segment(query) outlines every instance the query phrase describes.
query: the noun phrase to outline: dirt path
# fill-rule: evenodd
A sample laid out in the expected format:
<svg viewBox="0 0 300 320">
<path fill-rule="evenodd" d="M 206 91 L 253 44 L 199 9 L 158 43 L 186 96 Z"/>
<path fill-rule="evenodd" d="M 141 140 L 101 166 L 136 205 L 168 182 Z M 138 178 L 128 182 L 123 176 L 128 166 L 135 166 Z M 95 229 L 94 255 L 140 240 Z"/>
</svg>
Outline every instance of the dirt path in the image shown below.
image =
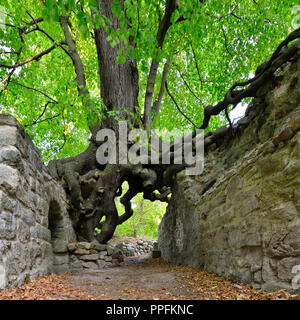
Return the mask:
<svg viewBox="0 0 300 320">
<path fill-rule="evenodd" d="M 0 291 L 0 300 L 112 300 L 216 300 L 250 300 L 277 299 L 275 300 L 297 299 L 298 297 L 290 295 L 282 290 L 275 293 L 268 293 L 250 288 L 248 284 L 236 283 L 212 273 L 187 267 L 173 265 L 165 262 L 161 259 L 153 259 L 146 257 L 135 257 L 133 258 L 126 258 L 122 266 L 93 271 L 89 270 L 74 270 L 61 275 L 54 274 L 42 277 L 29 281 L 18 288 L 14 288 Z"/>
<path fill-rule="evenodd" d="M 126 300 L 133 299 L 145 299 L 149 300 L 158 299 L 192 299 L 197 297 L 191 295 L 191 285 L 183 281 L 184 276 L 184 272 L 170 272 L 170 266 L 153 260 L 146 257 L 139 257 L 135 258 L 127 258 L 123 266 L 106 269 L 85 272 L 81 270 L 71 271 L 64 275 L 67 280 L 74 285 L 91 292 L 102 299 Z"/>
</svg>

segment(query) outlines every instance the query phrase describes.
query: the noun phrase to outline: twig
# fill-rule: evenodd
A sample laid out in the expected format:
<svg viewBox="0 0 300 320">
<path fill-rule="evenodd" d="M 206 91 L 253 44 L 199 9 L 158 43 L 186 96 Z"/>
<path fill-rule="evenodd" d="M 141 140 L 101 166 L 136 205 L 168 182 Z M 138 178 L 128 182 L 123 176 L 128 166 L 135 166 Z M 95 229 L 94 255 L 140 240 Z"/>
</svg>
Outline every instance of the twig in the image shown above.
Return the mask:
<svg viewBox="0 0 300 320">
<path fill-rule="evenodd" d="M 178 110 L 192 125 L 198 129 L 200 128 L 195 124 L 194 123 L 188 116 L 186 116 L 179 106 L 171 93 L 168 88 L 167 81 L 166 82 L 166 86 L 165 84 L 166 90 L 167 92 L 170 97 Z"/>
<path fill-rule="evenodd" d="M 185 79 L 183 75 L 178 68 L 178 67 L 176 64 L 177 70 L 178 72 L 185 85 L 194 97 L 202 104 L 203 104 L 202 100 L 199 98 L 191 88 L 187 81 Z"/>
<path fill-rule="evenodd" d="M 52 102 L 57 104 L 58 102 L 47 94 L 38 89 L 27 86 L 21 83 L 15 81 L 11 81 L 11 83 L 21 86 L 29 90 L 32 90 L 37 92 L 43 95 L 52 101 Z"/>
<path fill-rule="evenodd" d="M 222 27 L 222 31 L 224 38 L 225 42 L 225 46 L 226 50 L 231 57 L 232 59 L 233 57 L 233 56 L 229 50 L 227 40 L 226 34 L 223 25 Z"/>
<path fill-rule="evenodd" d="M 60 114 L 57 114 L 51 117 L 45 118 L 42 120 L 38 121 L 34 121 L 32 124 L 24 125 L 24 127 L 28 127 L 33 126 L 40 123 L 50 120 L 51 120 L 60 116 L 62 114 L 58 113 Z"/>
<path fill-rule="evenodd" d="M 22 66 L 27 64 L 33 61 L 38 61 L 45 55 L 49 53 L 54 50 L 57 46 L 55 43 L 54 45 L 49 48 L 46 50 L 33 57 L 29 58 L 24 61 L 20 63 L 17 63 L 13 65 L 0 64 L 0 67 L 3 67 L 9 69 L 15 69 Z"/>
</svg>

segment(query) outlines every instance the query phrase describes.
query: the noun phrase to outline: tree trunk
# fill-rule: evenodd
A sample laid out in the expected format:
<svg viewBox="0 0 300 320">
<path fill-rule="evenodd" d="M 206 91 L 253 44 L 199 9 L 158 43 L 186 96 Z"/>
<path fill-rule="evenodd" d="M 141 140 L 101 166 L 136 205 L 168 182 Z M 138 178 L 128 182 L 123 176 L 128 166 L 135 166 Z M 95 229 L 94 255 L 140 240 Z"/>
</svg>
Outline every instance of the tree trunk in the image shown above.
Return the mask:
<svg viewBox="0 0 300 320">
<path fill-rule="evenodd" d="M 168 189 L 164 182 L 165 177 L 163 173 L 165 169 L 162 165 L 122 164 L 118 162 L 114 164 L 99 165 L 96 160 L 96 152 L 100 144 L 96 138 L 98 129 L 112 129 L 116 137 L 117 160 L 119 155 L 119 120 L 127 121 L 129 126 L 137 128 L 141 119 L 136 119 L 138 108 L 138 95 L 139 91 L 137 62 L 128 56 L 123 64 L 117 63 L 117 50 L 126 50 L 124 43 L 120 43 L 113 48 L 108 41 L 104 26 L 94 30 L 99 68 L 101 98 L 105 106 L 103 121 L 90 124 L 90 128 L 92 133 L 91 142 L 87 150 L 75 157 L 49 162 L 49 169 L 53 177 L 62 179 L 66 185 L 66 190 L 71 202 L 70 215 L 79 240 L 94 241 L 94 231 L 96 227 L 101 229 L 101 233 L 96 237 L 99 242 L 104 243 L 111 239 L 117 226 L 133 216 L 130 200 L 139 192 L 144 192 L 144 197 L 153 201 L 158 200 L 167 201 Z M 73 63 L 80 74 L 84 72 L 84 67 L 82 63 L 78 63 L 78 56 L 74 52 L 74 44 L 67 25 L 67 20 L 62 18 L 61 23 L 63 30 L 68 41 Z M 111 6 L 114 0 L 98 1 L 99 10 L 112 22 L 113 29 L 117 29 L 121 26 L 118 19 L 111 11 Z M 119 217 L 115 204 L 114 199 L 122 194 L 121 186 L 125 180 L 129 183 L 129 191 L 121 198 L 121 202 L 125 208 L 125 213 Z M 134 41 L 130 38 L 128 46 L 134 46 Z M 117 117 L 110 113 L 116 110 L 118 111 Z M 78 82 L 79 89 L 86 84 L 82 81 L 81 86 Z M 161 194 L 153 193 L 157 189 Z M 106 221 L 100 223 L 104 216 Z M 90 109 L 91 104 L 85 106 Z M 85 90 L 86 95 L 90 94 Z"/>
<path fill-rule="evenodd" d="M 94 30 L 99 66 L 101 97 L 106 108 L 103 119 L 98 125 L 93 124 L 92 136 L 90 145 L 86 151 L 75 157 L 49 163 L 49 169 L 54 177 L 62 177 L 67 185 L 67 190 L 72 206 L 70 213 L 79 240 L 93 241 L 94 237 L 94 229 L 99 226 L 100 220 L 105 216 L 105 221 L 100 225 L 101 232 L 97 239 L 100 243 L 105 243 L 112 237 L 117 225 L 126 220 L 131 214 L 130 198 L 137 193 L 129 193 L 122 202 L 127 213 L 119 218 L 114 200 L 123 181 L 119 164 L 100 166 L 96 160 L 96 153 L 98 145 L 95 136 L 98 130 L 104 128 L 113 130 L 116 136 L 116 149 L 118 153 L 119 119 L 124 120 L 137 127 L 132 115 L 137 113 L 138 101 L 138 71 L 136 61 L 128 57 L 124 64 L 117 64 L 117 49 L 124 49 L 124 43 L 119 43 L 113 49 L 107 40 L 107 34 L 102 26 Z M 112 13 L 110 8 L 113 0 L 102 1 L 98 0 L 99 9 L 107 18 L 111 19 L 113 28 L 119 28 L 119 20 Z M 67 26 L 62 18 L 62 24 L 65 34 L 69 36 L 69 44 L 73 45 Z M 109 113 L 115 109 L 119 110 L 118 119 Z M 132 39 L 130 45 L 134 45 Z"/>
<path fill-rule="evenodd" d="M 100 77 L 101 97 L 107 109 L 107 112 L 111 111 L 115 108 L 119 109 L 119 119 L 127 120 L 132 124 L 134 124 L 131 114 L 136 114 L 137 110 L 139 89 L 138 84 L 138 71 L 136 61 L 128 57 L 127 58 L 125 64 L 117 64 L 117 50 L 121 49 L 125 49 L 124 43 L 120 43 L 116 46 L 113 49 L 110 44 L 106 39 L 107 35 L 102 25 L 100 28 L 95 30 L 95 40 L 97 51 Z M 102 1 L 98 0 L 98 6 L 102 13 L 107 17 L 111 19 L 113 28 L 117 29 L 120 27 L 118 19 L 111 12 L 111 5 L 113 0 Z M 118 121 L 113 117 L 108 117 L 103 121 L 102 125 L 106 128 L 114 129 L 117 134 L 118 128 Z M 130 45 L 134 46 L 132 38 Z"/>
</svg>

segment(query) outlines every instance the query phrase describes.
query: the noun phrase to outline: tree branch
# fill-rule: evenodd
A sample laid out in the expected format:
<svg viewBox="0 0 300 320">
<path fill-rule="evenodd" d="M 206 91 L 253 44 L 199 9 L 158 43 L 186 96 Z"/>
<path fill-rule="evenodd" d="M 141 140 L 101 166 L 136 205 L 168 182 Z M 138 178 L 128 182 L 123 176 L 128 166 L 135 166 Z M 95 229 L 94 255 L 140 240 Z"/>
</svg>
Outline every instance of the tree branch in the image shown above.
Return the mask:
<svg viewBox="0 0 300 320">
<path fill-rule="evenodd" d="M 51 120 L 60 116 L 61 115 L 60 113 L 55 115 L 54 116 L 45 118 L 41 120 L 35 120 L 32 124 L 26 125 L 23 126 L 26 127 L 30 127 L 35 125 L 46 121 Z"/>
<path fill-rule="evenodd" d="M 68 19 L 67 17 L 61 16 L 59 19 L 66 41 L 67 46 L 68 44 L 69 50 L 69 54 L 74 66 L 76 75 L 76 81 L 78 88 L 79 95 L 85 97 L 89 94 L 87 87 L 86 79 L 83 64 L 78 52 L 76 45 L 73 39 L 69 28 Z"/>
<path fill-rule="evenodd" d="M 200 72 L 200 70 L 197 59 L 196 58 L 196 54 L 192 45 L 191 46 L 192 52 L 196 68 L 197 72 L 201 85 L 201 90 L 203 90 L 203 83 L 205 82 L 202 78 Z"/>
<path fill-rule="evenodd" d="M 157 60 L 158 52 L 162 49 L 166 34 L 168 30 L 171 25 L 171 17 L 176 8 L 177 0 L 167 0 L 166 3 L 164 16 L 159 26 L 156 38 L 157 40 L 157 52 L 156 56 L 152 61 L 149 73 L 148 78 L 146 90 L 144 106 L 144 114 L 143 121 L 145 126 L 147 130 L 151 129 L 152 116 L 153 102 L 153 95 L 156 77 L 159 65 L 159 63 Z"/>
<path fill-rule="evenodd" d="M 221 29 L 224 37 L 225 42 L 225 46 L 226 50 L 231 57 L 232 59 L 233 57 L 233 56 L 229 50 L 228 45 L 226 34 L 224 28 L 224 27 L 223 25 Z"/>
<path fill-rule="evenodd" d="M 244 82 L 238 82 L 233 85 L 226 94 L 224 99 L 215 106 L 208 105 L 204 110 L 204 117 L 203 122 L 200 129 L 204 129 L 208 127 L 211 116 L 217 115 L 222 111 L 226 109 L 230 105 L 236 105 L 244 99 L 248 97 L 255 97 L 257 91 L 274 73 L 279 67 L 288 61 L 299 52 L 300 40 L 294 43 L 288 47 L 286 46 L 292 41 L 300 38 L 300 27 L 294 31 L 283 41 L 280 44 L 272 55 L 267 61 L 257 68 L 256 74 L 253 78 L 248 80 Z M 239 90 L 234 89 L 238 87 L 246 87 L 245 89 Z"/>
<path fill-rule="evenodd" d="M 165 87 L 167 92 L 173 102 L 180 113 L 191 123 L 194 127 L 199 129 L 199 127 L 195 124 L 194 123 L 188 116 L 186 116 L 179 106 L 171 93 L 168 88 L 167 81 Z"/>
<path fill-rule="evenodd" d="M 20 63 L 17 63 L 13 65 L 10 65 L 0 64 L 0 67 L 3 67 L 7 69 L 15 69 L 22 66 L 27 64 L 33 61 L 38 61 L 45 55 L 46 55 L 55 49 L 58 46 L 55 44 L 46 50 L 33 57 L 29 58 L 24 61 Z"/>
<path fill-rule="evenodd" d="M 63 32 L 64 32 L 66 44 L 68 45 L 69 51 L 69 55 L 73 63 L 74 69 L 75 67 L 76 78 L 75 80 L 77 84 L 78 93 L 80 97 L 82 97 L 84 101 L 84 105 L 86 109 L 91 111 L 91 102 L 89 98 L 90 94 L 87 85 L 84 67 L 83 63 L 80 57 L 77 49 L 76 44 L 72 37 L 70 30 L 70 25 L 67 17 L 61 16 L 59 19 Z M 92 123 L 89 128 L 93 135 L 95 134 L 98 129 L 98 124 Z"/>
<path fill-rule="evenodd" d="M 32 90 L 37 92 L 41 94 L 49 99 L 54 103 L 58 103 L 58 102 L 47 94 L 38 89 L 27 86 L 21 83 L 17 82 L 13 80 L 12 79 L 11 83 L 21 86 L 29 90 Z"/>
<path fill-rule="evenodd" d="M 191 88 L 190 86 L 185 79 L 183 75 L 180 71 L 181 70 L 177 69 L 178 72 L 185 85 L 194 97 L 202 104 L 203 104 L 202 100 L 199 98 Z M 176 67 L 178 68 L 177 64 Z"/>
<path fill-rule="evenodd" d="M 18 63 L 20 59 L 21 54 L 24 46 L 24 40 L 23 33 L 24 31 L 22 29 L 18 28 L 19 38 L 20 36 L 21 45 L 18 51 L 15 52 L 15 53 L 17 56 L 16 63 Z M 4 86 L 0 91 L 1 94 L 4 90 L 6 90 L 8 86 L 11 81 L 11 79 L 13 75 L 17 68 L 15 67 L 14 69 L 13 67 L 11 71 L 10 71 L 8 76 L 6 80 L 6 84 Z"/>
<path fill-rule="evenodd" d="M 166 82 L 169 69 L 169 63 L 170 62 L 166 61 L 164 67 L 162 75 L 162 77 L 160 89 L 157 100 L 156 101 L 154 104 L 153 108 L 155 112 L 156 116 L 158 116 L 160 111 L 161 104 L 164 92 Z"/>
<path fill-rule="evenodd" d="M 31 18 L 33 20 L 31 24 L 32 26 L 34 23 L 35 27 L 36 28 L 31 31 L 38 31 L 42 33 L 48 38 L 55 44 L 56 44 L 70 57 L 71 57 L 70 53 L 62 45 L 66 43 L 63 41 L 59 43 L 57 43 L 57 42 L 54 38 L 38 25 L 39 19 L 34 19 L 32 15 L 26 10 L 26 12 Z"/>
</svg>

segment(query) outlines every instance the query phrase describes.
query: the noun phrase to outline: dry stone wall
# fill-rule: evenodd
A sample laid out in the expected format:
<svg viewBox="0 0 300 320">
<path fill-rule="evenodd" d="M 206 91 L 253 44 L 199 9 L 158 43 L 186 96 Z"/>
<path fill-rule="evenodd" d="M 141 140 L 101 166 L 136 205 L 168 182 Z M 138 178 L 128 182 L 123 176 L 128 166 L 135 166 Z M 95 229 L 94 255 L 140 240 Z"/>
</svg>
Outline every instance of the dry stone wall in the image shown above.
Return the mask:
<svg viewBox="0 0 300 320">
<path fill-rule="evenodd" d="M 90 243 L 88 242 L 71 242 L 68 244 L 68 248 L 70 255 L 70 269 L 101 269 L 114 266 L 119 266 L 123 261 L 123 254 L 118 248 L 111 245 L 106 245 L 95 242 Z"/>
<path fill-rule="evenodd" d="M 114 244 L 103 245 L 96 242 L 89 243 L 85 242 L 78 242 L 68 214 L 68 200 L 64 189 L 60 183 L 52 178 L 41 158 L 39 152 L 18 121 L 10 115 L 0 113 L 0 289 L 21 285 L 24 281 L 54 272 L 59 273 L 74 269 L 101 269 L 120 265 L 125 257 L 121 249 Z M 143 243 L 137 243 L 135 253 L 143 254 L 151 249 L 151 243 L 145 240 L 139 240 Z"/>
<path fill-rule="evenodd" d="M 285 288 L 292 291 L 293 267 L 300 264 L 300 60 L 284 66 L 258 93 L 257 98 L 249 105 L 245 117 L 236 124 L 232 135 L 226 136 L 209 147 L 206 151 L 204 173 L 197 177 L 185 176 L 184 171 L 177 175 L 169 205 L 159 229 L 158 246 L 163 258 L 171 262 L 205 269 L 241 281 L 250 283 L 253 287 L 274 290 Z M 62 272 L 74 268 L 103 268 L 122 262 L 122 252 L 117 248 L 89 243 L 78 243 L 68 215 L 68 201 L 63 187 L 51 177 L 36 148 L 17 120 L 10 115 L 0 114 L 0 289 L 20 285 L 26 280 L 53 272 Z"/>
<path fill-rule="evenodd" d="M 156 241 L 155 240 L 139 239 L 135 241 L 124 241 L 116 244 L 116 247 L 119 248 L 124 256 L 138 256 L 148 254 L 153 250 L 153 246 Z"/>
<path fill-rule="evenodd" d="M 269 290 L 284 288 L 293 291 L 292 281 L 295 276 L 292 272 L 293 267 L 300 264 L 300 59 L 283 67 L 270 82 L 260 89 L 257 96 L 248 107 L 245 117 L 239 121 L 235 127 L 234 136 L 227 136 L 206 149 L 204 173 L 199 176 L 186 176 L 183 171 L 178 174 L 168 208 L 159 229 L 159 247 L 163 258 L 171 262 L 205 269 L 233 279 L 249 283 L 254 287 Z"/>
<path fill-rule="evenodd" d="M 25 280 L 53 272 L 58 272 L 67 270 L 69 266 L 68 250 L 67 246 L 68 242 L 76 239 L 67 211 L 68 206 L 64 189 L 55 181 L 51 177 L 42 161 L 38 151 L 30 139 L 16 119 L 9 115 L 1 114 L 0 119 L 0 289 L 22 284 Z"/>
</svg>

